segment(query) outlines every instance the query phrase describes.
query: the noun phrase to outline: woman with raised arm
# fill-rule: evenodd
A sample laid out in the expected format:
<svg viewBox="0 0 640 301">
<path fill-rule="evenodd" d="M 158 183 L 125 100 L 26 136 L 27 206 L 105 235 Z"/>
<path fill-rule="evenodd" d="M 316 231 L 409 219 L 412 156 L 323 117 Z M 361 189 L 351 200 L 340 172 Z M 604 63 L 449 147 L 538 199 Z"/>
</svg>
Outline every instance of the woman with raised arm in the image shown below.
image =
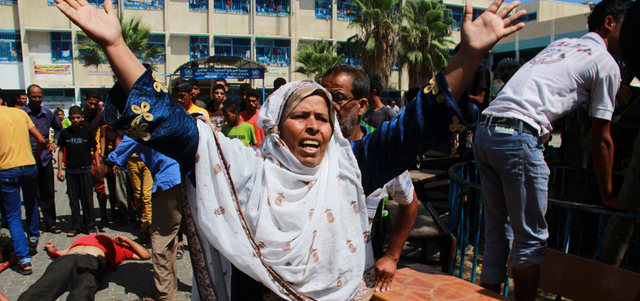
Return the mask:
<svg viewBox="0 0 640 301">
<path fill-rule="evenodd" d="M 448 67 L 430 82 L 411 105 L 387 126 L 351 146 L 341 133 L 335 117 L 331 95 L 319 85 L 306 81 L 290 83 L 277 90 L 265 103 L 257 121 L 266 134 L 261 150 L 248 149 L 241 143 L 217 134 L 206 121 L 194 118 L 168 96 L 167 89 L 150 70 L 146 70 L 124 43 L 116 14 L 110 1 L 104 2 L 104 10 L 100 10 L 83 0 L 56 0 L 58 8 L 103 48 L 119 80 L 105 105 L 105 120 L 119 129 L 127 129 L 127 135 L 177 160 L 192 181 L 187 185 L 188 203 L 184 208 L 190 231 L 188 235 L 196 280 L 194 299 L 230 299 L 227 260 L 280 297 L 298 300 L 316 299 L 347 300 L 363 298 L 375 281 L 364 196 L 405 170 L 417 153 L 425 152 L 426 148 L 448 143 L 448 135 L 464 125 L 455 100 L 466 87 L 482 57 L 499 39 L 522 28 L 525 24 L 512 25 L 525 11 L 506 17 L 519 3 L 512 3 L 501 9 L 502 1 L 498 0 L 473 22 L 469 4 L 464 18 L 461 50 Z"/>
</svg>

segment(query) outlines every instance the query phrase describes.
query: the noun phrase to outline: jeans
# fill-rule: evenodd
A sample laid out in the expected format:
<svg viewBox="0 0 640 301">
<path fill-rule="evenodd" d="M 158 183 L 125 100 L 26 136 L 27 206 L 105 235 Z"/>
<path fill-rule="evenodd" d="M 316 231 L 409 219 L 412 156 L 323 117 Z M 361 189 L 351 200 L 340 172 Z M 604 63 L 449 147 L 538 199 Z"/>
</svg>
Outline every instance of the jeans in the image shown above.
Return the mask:
<svg viewBox="0 0 640 301">
<path fill-rule="evenodd" d="M 39 216 L 36 198 L 38 171 L 35 165 L 27 165 L 0 171 L 0 197 L 6 210 L 10 233 L 13 241 L 14 251 L 21 264 L 31 262 L 31 258 L 28 253 L 29 249 L 27 239 L 23 228 L 20 195 L 20 189 L 22 189 L 28 232 L 30 239 L 36 239 L 40 236 L 39 229 Z"/>
<path fill-rule="evenodd" d="M 485 246 L 481 279 L 483 283 L 492 284 L 503 283 L 506 279 L 506 264 L 510 255 L 513 268 L 524 268 L 542 263 L 548 235 L 547 225 L 544 217 L 547 207 L 549 171 L 543 156 L 543 146 L 541 140 L 533 135 L 495 125 L 486 126 L 481 124 L 476 130 L 473 148 L 481 179 L 485 228 Z"/>
</svg>

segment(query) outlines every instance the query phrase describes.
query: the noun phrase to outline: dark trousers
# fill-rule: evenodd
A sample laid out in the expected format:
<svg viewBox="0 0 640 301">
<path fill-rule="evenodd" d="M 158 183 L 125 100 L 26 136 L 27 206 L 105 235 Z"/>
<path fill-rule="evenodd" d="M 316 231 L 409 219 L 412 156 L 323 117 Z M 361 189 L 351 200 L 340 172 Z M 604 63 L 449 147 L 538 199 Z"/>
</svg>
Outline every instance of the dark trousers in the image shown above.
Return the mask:
<svg viewBox="0 0 640 301">
<path fill-rule="evenodd" d="M 102 263 L 97 257 L 86 254 L 71 254 L 59 257 L 49 264 L 43 275 L 21 295 L 18 300 L 55 300 L 69 288 L 69 294 L 66 300 L 94 300 L 101 280 L 105 272 Z"/>
<path fill-rule="evenodd" d="M 122 175 L 127 175 L 123 172 L 117 175 L 112 172 L 114 171 L 109 171 L 104 177 L 107 183 L 108 192 L 108 199 L 110 204 L 111 210 L 111 218 L 112 222 L 121 222 L 126 221 L 127 218 L 126 213 L 127 208 L 126 201 L 126 193 L 121 193 L 126 191 L 126 187 L 124 183 L 123 179 L 121 179 Z"/>
<path fill-rule="evenodd" d="M 95 223 L 93 199 L 93 176 L 91 173 L 77 174 L 72 174 L 66 173 L 67 187 L 67 192 L 69 199 L 69 203 L 71 211 L 72 230 L 78 232 L 91 230 L 95 228 Z M 81 219 L 80 212 L 80 206 L 82 206 L 83 215 Z"/>
<path fill-rule="evenodd" d="M 54 194 L 55 196 L 54 185 L 54 173 L 52 160 L 44 167 L 37 163 L 38 171 L 38 202 L 42 215 L 42 223 L 44 228 L 48 229 L 56 225 L 56 212 Z"/>
</svg>

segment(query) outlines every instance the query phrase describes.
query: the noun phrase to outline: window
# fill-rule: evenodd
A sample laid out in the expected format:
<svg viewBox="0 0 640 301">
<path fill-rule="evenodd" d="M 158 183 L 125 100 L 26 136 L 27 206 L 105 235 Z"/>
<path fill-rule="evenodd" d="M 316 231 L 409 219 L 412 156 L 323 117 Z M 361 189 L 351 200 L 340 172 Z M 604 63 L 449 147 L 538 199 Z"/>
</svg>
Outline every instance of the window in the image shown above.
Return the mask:
<svg viewBox="0 0 640 301">
<path fill-rule="evenodd" d="M 354 18 L 348 15 L 352 12 L 354 12 L 355 14 L 356 10 L 352 7 L 352 0 L 337 0 L 337 16 L 338 20 L 351 20 Z"/>
<path fill-rule="evenodd" d="M 51 32 L 51 56 L 53 62 L 69 62 L 73 59 L 72 50 L 71 32 Z"/>
<path fill-rule="evenodd" d="M 104 2 L 104 0 L 85 0 L 89 3 L 98 6 L 102 6 Z M 54 5 L 56 4 L 54 0 L 47 0 L 48 4 Z M 112 0 L 113 6 L 115 7 L 118 5 L 118 1 L 116 0 Z M 7 0 L 0 0 L 0 2 L 5 1 Z"/>
<path fill-rule="evenodd" d="M 251 59 L 251 43 L 250 38 L 233 38 L 215 37 L 214 40 L 214 51 L 215 55 L 232 56 L 241 57 Z"/>
<path fill-rule="evenodd" d="M 208 37 L 204 36 L 190 36 L 190 59 L 193 60 L 200 58 L 209 57 L 209 44 Z"/>
<path fill-rule="evenodd" d="M 21 44 L 20 34 L 19 31 L 0 31 L 0 61 L 5 61 L 15 62 L 22 61 Z"/>
<path fill-rule="evenodd" d="M 517 21 L 514 23 L 516 24 L 524 22 L 536 21 L 537 19 L 537 12 L 530 12 L 532 13 L 528 13 L 522 17 Z"/>
<path fill-rule="evenodd" d="M 214 11 L 226 12 L 241 13 L 249 13 L 250 0 L 214 0 Z"/>
<path fill-rule="evenodd" d="M 164 7 L 164 0 L 124 0 L 124 7 L 133 8 L 154 9 L 163 9 Z"/>
<path fill-rule="evenodd" d="M 8 3 L 12 4 L 17 3 L 17 0 L 0 0 L 0 3 Z"/>
<path fill-rule="evenodd" d="M 473 13 L 472 19 L 474 20 L 482 14 L 486 9 L 482 8 L 473 8 L 473 12 L 472 15 Z"/>
<path fill-rule="evenodd" d="M 451 10 L 449 15 L 453 18 L 455 22 L 453 26 L 453 29 L 460 30 L 464 12 L 464 8 L 462 6 L 450 5 L 446 5 L 446 9 L 447 8 Z"/>
<path fill-rule="evenodd" d="M 355 52 L 352 48 L 350 43 L 346 42 L 338 42 L 337 55 L 342 55 L 346 58 L 345 59 L 343 63 L 346 64 L 358 67 L 362 66 L 360 60 L 355 57 Z"/>
<path fill-rule="evenodd" d="M 153 58 L 148 60 L 145 60 L 145 62 L 155 62 L 162 63 L 166 61 L 165 44 L 165 38 L 164 34 L 151 34 L 148 39 L 146 44 L 148 49 L 154 46 L 158 46 L 162 53 L 157 55 Z"/>
<path fill-rule="evenodd" d="M 290 9 L 290 0 L 256 0 L 256 12 L 260 14 L 283 15 L 289 15 Z"/>
<path fill-rule="evenodd" d="M 189 8 L 190 10 L 203 11 L 207 11 L 208 9 L 208 0 L 189 0 Z"/>
<path fill-rule="evenodd" d="M 290 65 L 290 41 L 288 40 L 260 39 L 256 39 L 256 59 L 257 61 L 266 65 L 286 66 Z"/>
<path fill-rule="evenodd" d="M 332 17 L 332 0 L 315 0 L 315 14 L 317 18 L 331 19 Z"/>
</svg>

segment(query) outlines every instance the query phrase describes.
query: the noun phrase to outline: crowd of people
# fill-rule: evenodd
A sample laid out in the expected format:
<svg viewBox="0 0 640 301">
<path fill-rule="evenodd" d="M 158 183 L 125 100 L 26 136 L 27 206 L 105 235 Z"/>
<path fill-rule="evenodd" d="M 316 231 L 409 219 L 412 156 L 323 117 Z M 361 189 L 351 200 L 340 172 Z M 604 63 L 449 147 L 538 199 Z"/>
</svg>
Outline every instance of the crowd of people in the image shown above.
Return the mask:
<svg viewBox="0 0 640 301">
<path fill-rule="evenodd" d="M 417 156 L 430 149 L 454 148 L 475 157 L 480 171 L 485 212 L 485 250 L 481 285 L 497 292 L 506 279 L 507 259 L 511 260 L 517 300 L 534 300 L 548 233 L 545 218 L 549 171 L 541 152 L 555 121 L 582 103 L 591 102 L 594 165 L 603 202 L 612 209 L 632 209 L 613 196 L 611 181 L 612 144 L 608 129 L 621 73 L 611 54 L 620 55 L 621 29 L 630 1 L 604 0 L 594 8 L 588 23 L 590 32 L 581 38 L 557 40 L 522 67 L 506 62 L 500 65 L 504 86 L 492 101 L 488 69 L 480 64 L 483 57 L 500 39 L 525 27 L 516 21 L 527 12 L 512 12 L 520 3 L 505 4 L 497 0 L 474 21 L 467 4 L 460 46 L 447 67 L 422 87 L 402 110 L 394 102 L 386 106 L 380 98 L 385 86 L 379 77 L 349 65 L 337 65 L 324 73 L 321 82 L 275 80 L 273 93 L 266 99 L 248 84 L 239 85 L 239 98 L 228 97 L 229 85 L 224 78 L 216 79 L 208 97 L 202 95 L 196 79 L 175 79 L 169 88 L 122 43 L 117 16 L 109 0 L 99 9 L 81 0 L 56 0 L 59 9 L 103 48 L 119 81 L 106 98 L 90 92 L 83 97 L 83 107 L 75 106 L 53 112 L 43 106 L 42 88 L 34 83 L 16 99 L 16 108 L 0 107 L 0 198 L 18 262 L 16 271 L 27 276 L 33 273 L 31 257 L 37 250 L 41 230 L 57 234 L 65 230 L 68 238 L 81 234 L 67 250 L 59 250 L 50 242 L 43 244 L 52 261 L 41 278 L 20 296 L 20 300 L 54 299 L 69 289 L 69 299 L 93 299 L 103 274 L 127 259 L 142 260 L 153 258 L 155 300 L 175 300 L 177 296 L 177 260 L 183 257 L 183 236 L 188 238 L 194 276 L 193 299 L 261 300 L 270 296 L 289 299 L 363 299 L 372 291 L 388 291 L 417 213 L 418 199 L 408 171 Z M 57 180 L 66 182 L 71 217 L 68 229 L 58 226 L 54 196 L 54 166 L 57 161 Z M 138 241 L 117 235 L 112 238 L 98 233 L 106 227 L 133 223 L 139 227 Z M 381 209 L 388 198 L 400 204 L 391 234 L 383 233 Z M 98 198 L 99 222 L 94 214 L 93 194 Z M 22 226 L 21 204 L 25 207 L 27 229 Z"/>
</svg>

